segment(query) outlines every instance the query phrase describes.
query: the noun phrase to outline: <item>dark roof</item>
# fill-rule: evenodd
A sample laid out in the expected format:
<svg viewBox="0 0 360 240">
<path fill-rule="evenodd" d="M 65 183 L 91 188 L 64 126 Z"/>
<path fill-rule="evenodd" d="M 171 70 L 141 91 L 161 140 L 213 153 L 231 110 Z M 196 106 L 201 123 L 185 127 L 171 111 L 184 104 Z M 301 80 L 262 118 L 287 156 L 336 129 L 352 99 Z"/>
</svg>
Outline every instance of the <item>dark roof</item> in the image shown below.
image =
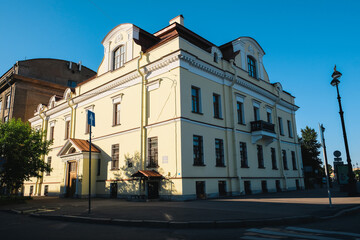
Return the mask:
<svg viewBox="0 0 360 240">
<path fill-rule="evenodd" d="M 70 138 L 70 141 L 82 152 L 89 152 L 89 141 L 80 139 L 76 139 Z M 96 147 L 92 144 L 91 145 L 91 152 L 96 152 L 100 153 L 101 151 Z"/>
<path fill-rule="evenodd" d="M 130 176 L 132 177 L 149 178 L 163 178 L 163 176 L 156 171 L 154 170 L 140 170 L 138 171 L 132 175 Z"/>
</svg>

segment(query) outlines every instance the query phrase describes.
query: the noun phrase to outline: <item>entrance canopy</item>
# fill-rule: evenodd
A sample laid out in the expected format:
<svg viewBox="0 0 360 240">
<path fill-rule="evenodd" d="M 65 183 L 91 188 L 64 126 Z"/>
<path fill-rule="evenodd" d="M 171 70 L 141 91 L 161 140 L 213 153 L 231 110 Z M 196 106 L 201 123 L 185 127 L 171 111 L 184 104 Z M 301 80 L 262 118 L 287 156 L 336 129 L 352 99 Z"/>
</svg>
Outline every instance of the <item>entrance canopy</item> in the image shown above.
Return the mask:
<svg viewBox="0 0 360 240">
<path fill-rule="evenodd" d="M 89 152 L 89 142 L 86 140 L 80 139 L 76 139 L 70 138 L 64 145 L 61 149 L 58 154 L 60 157 L 65 155 L 79 153 Z M 91 145 L 91 152 L 94 153 L 100 153 L 100 151 L 97 147 L 92 144 Z"/>
<path fill-rule="evenodd" d="M 159 179 L 159 180 L 164 178 L 163 176 L 156 171 L 154 170 L 140 170 L 138 171 L 132 175 L 130 176 L 132 177 L 136 177 L 149 180 L 152 179 Z"/>
</svg>

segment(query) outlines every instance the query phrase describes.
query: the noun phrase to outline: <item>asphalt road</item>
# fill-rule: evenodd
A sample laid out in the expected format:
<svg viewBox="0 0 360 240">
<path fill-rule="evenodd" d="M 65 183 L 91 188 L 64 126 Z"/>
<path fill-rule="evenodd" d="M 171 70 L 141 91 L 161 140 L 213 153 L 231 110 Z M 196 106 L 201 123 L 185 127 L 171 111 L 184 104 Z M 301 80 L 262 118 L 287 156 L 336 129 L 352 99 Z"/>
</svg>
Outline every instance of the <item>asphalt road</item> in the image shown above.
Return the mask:
<svg viewBox="0 0 360 240">
<path fill-rule="evenodd" d="M 360 239 L 360 212 L 355 215 L 341 217 L 330 220 L 292 226 L 285 226 L 269 228 L 229 229 L 168 229 L 146 228 L 124 227 L 107 225 L 57 221 L 34 218 L 29 216 L 4 212 L 0 212 L 0 240 L 29 239 L 121 239 L 129 239 L 133 240 L 140 239 L 150 239 L 152 240 L 161 239 L 171 240 L 184 239 L 275 239 Z M 318 231 L 332 231 L 331 233 Z M 333 233 L 335 231 L 342 233 Z"/>
</svg>

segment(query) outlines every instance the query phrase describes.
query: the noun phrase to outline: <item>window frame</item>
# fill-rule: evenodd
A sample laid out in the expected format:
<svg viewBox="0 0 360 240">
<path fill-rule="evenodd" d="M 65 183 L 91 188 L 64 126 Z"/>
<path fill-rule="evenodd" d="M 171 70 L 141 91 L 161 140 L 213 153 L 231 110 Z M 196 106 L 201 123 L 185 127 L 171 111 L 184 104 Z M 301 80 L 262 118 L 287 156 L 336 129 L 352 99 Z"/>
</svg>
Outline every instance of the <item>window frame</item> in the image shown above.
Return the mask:
<svg viewBox="0 0 360 240">
<path fill-rule="evenodd" d="M 54 140 L 54 134 L 55 126 L 53 125 L 54 126 L 50 126 L 49 135 L 49 140 L 52 141 Z"/>
<path fill-rule="evenodd" d="M 253 57 L 249 55 L 247 56 L 248 68 L 248 72 L 249 76 L 253 77 L 253 78 L 257 79 L 257 74 L 256 59 Z"/>
<path fill-rule="evenodd" d="M 216 167 L 225 167 L 224 150 L 224 143 L 223 139 L 217 139 L 216 137 L 215 142 L 215 157 Z"/>
<path fill-rule="evenodd" d="M 5 100 L 5 109 L 10 109 L 11 105 L 10 107 L 11 103 L 11 94 L 10 93 L 6 95 Z"/>
<path fill-rule="evenodd" d="M 121 103 L 119 102 L 115 102 L 117 103 L 113 103 L 113 126 L 117 126 L 122 124 L 120 122 L 121 114 Z"/>
<path fill-rule="evenodd" d="M 289 170 L 287 160 L 287 155 L 286 150 L 283 149 L 282 152 L 282 158 L 283 162 L 284 170 Z"/>
<path fill-rule="evenodd" d="M 125 62 L 125 46 L 123 45 L 121 45 L 119 46 L 113 50 L 113 57 L 112 55 L 113 61 L 113 69 L 111 70 L 116 70 L 124 66 Z"/>
<path fill-rule="evenodd" d="M 264 169 L 265 167 L 263 152 L 263 146 L 258 144 L 257 145 L 257 154 L 258 164 L 258 168 Z"/>
<path fill-rule="evenodd" d="M 48 156 L 47 161 L 47 163 L 51 169 L 51 167 L 52 157 L 50 156 Z M 50 171 L 46 171 L 46 176 L 50 176 Z"/>
<path fill-rule="evenodd" d="M 296 160 L 296 156 L 295 151 L 291 151 L 291 155 L 292 159 L 293 170 L 297 170 Z"/>
<path fill-rule="evenodd" d="M 293 134 L 291 121 L 289 120 L 287 120 L 288 132 L 288 134 L 289 138 L 293 138 Z"/>
<path fill-rule="evenodd" d="M 112 144 L 111 149 L 111 170 L 119 170 L 119 155 L 120 151 L 119 144 Z"/>
<path fill-rule="evenodd" d="M 282 136 L 284 136 L 283 122 L 281 117 L 278 117 L 279 130 L 279 134 Z"/>
<path fill-rule="evenodd" d="M 219 94 L 213 93 L 213 114 L 214 118 L 221 119 L 222 119 L 221 104 L 221 96 Z"/>
<path fill-rule="evenodd" d="M 239 142 L 240 152 L 240 162 L 241 168 L 249 168 L 248 162 L 247 151 L 247 146 L 246 142 Z"/>
<path fill-rule="evenodd" d="M 159 167 L 158 162 L 158 137 L 151 137 L 147 139 L 148 149 L 147 164 L 147 168 L 157 168 Z"/>
<path fill-rule="evenodd" d="M 65 120 L 65 138 L 63 139 L 68 140 L 70 137 L 70 130 L 71 120 Z"/>
<path fill-rule="evenodd" d="M 271 152 L 272 168 L 274 170 L 278 170 L 276 158 L 276 150 L 275 148 L 271 148 Z"/>
<path fill-rule="evenodd" d="M 201 89 L 197 87 L 193 86 L 191 86 L 191 105 L 192 113 L 202 114 L 201 109 Z M 194 96 L 194 92 L 196 93 Z"/>
<path fill-rule="evenodd" d="M 244 110 L 244 103 L 239 101 L 237 101 L 237 112 L 238 124 L 240 124 L 245 125 Z"/>
<path fill-rule="evenodd" d="M 205 166 L 204 159 L 203 142 L 203 137 L 199 135 L 193 135 L 193 166 Z"/>
</svg>

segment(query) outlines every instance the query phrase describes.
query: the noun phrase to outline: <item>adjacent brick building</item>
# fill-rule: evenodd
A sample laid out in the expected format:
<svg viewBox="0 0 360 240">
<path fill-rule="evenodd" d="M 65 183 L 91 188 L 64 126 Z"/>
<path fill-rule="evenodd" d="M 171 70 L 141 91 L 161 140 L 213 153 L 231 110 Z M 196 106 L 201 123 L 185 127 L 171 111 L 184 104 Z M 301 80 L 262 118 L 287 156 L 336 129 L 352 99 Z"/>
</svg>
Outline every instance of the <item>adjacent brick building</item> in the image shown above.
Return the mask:
<svg viewBox="0 0 360 240">
<path fill-rule="evenodd" d="M 77 84 L 96 75 L 96 73 L 90 69 L 79 64 L 63 60 L 55 59 L 28 59 L 30 60 L 18 61 L 8 71 L 1 76 L 0 81 L 0 121 L 6 121 L 12 118 L 20 118 L 25 121 L 34 116 L 34 112 L 38 104 L 41 103 L 47 104 L 52 96 L 57 95 L 60 99 L 64 91 L 67 87 L 75 88 Z"/>
</svg>

